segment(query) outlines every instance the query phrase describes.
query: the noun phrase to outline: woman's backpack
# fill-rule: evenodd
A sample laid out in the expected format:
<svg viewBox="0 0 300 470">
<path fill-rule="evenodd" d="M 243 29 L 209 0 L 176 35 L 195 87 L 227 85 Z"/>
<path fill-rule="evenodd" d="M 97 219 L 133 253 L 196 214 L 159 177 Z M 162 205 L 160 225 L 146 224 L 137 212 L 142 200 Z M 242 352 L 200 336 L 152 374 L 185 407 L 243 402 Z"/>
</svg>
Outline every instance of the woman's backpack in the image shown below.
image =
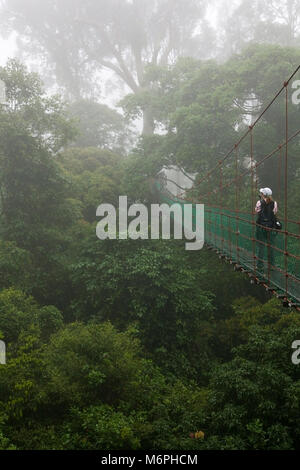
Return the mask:
<svg viewBox="0 0 300 470">
<path fill-rule="evenodd" d="M 276 217 L 274 213 L 274 208 L 275 204 L 274 201 L 271 201 L 267 204 L 262 198 L 261 203 L 261 210 L 259 213 L 257 221 L 258 224 L 268 228 L 273 228 L 277 229 L 276 225 L 277 221 Z M 280 225 L 282 224 L 278 221 Z"/>
</svg>

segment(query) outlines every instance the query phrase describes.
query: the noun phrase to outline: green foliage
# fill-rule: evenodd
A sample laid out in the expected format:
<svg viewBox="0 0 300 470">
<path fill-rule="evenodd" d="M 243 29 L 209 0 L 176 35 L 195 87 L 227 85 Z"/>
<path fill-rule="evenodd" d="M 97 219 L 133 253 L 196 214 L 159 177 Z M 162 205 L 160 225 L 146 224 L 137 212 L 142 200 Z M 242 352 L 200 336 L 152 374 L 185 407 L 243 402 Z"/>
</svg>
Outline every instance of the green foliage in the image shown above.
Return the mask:
<svg viewBox="0 0 300 470">
<path fill-rule="evenodd" d="M 0 415 L 0 451 L 7 450 L 16 450 L 16 448 L 10 441 L 5 435 L 3 431 L 4 424 L 7 417 L 5 417 L 2 415 Z"/>
<path fill-rule="evenodd" d="M 15 59 L 10 59 L 5 66 L 0 68 L 0 79 L 5 82 L 7 102 L 8 107 L 6 113 L 1 114 L 1 121 L 6 117 L 17 124 L 21 133 L 21 129 L 39 141 L 40 145 L 52 152 L 57 152 L 70 140 L 74 138 L 76 134 L 74 126 L 66 111 L 66 107 L 59 96 L 47 97 L 43 89 L 42 83 L 40 78 L 37 74 L 28 72 L 26 67 Z"/>
<path fill-rule="evenodd" d="M 126 129 L 124 118 L 117 112 L 105 105 L 89 100 L 81 100 L 73 103 L 69 107 L 69 113 L 77 122 L 79 134 L 73 144 L 74 146 L 83 148 L 92 147 L 104 149 L 108 149 L 124 153 L 126 148 L 132 142 L 133 134 L 128 127 Z"/>
<path fill-rule="evenodd" d="M 28 251 L 18 248 L 14 242 L 5 242 L 0 240 L 0 288 L 4 289 L 13 286 L 21 290 L 29 291 L 31 290 L 32 274 L 33 267 L 32 263 L 32 259 Z"/>
<path fill-rule="evenodd" d="M 76 450 L 136 450 L 140 448 L 140 439 L 134 428 L 134 422 L 133 418 L 126 416 L 122 413 L 116 411 L 112 408 L 106 405 L 102 405 L 96 407 L 92 406 L 82 411 L 76 410 L 72 410 L 72 423 L 66 425 L 64 431 L 63 438 L 63 447 Z"/>
<path fill-rule="evenodd" d="M 285 316 L 285 312 L 280 302 L 274 299 L 264 304 L 260 303 L 257 299 L 250 297 L 243 297 L 243 298 L 235 300 L 233 304 L 233 315 L 224 322 L 224 327 L 223 334 L 225 335 L 224 342 L 231 345 L 233 347 L 247 341 L 249 334 L 250 327 L 254 325 L 258 325 L 266 327 L 273 327 L 274 323 Z"/>
<path fill-rule="evenodd" d="M 14 285 L 27 288 L 30 279 L 31 292 L 46 303 L 53 303 L 55 298 L 62 303 L 62 299 L 58 292 L 59 286 L 66 286 L 66 248 L 70 245 L 67 232 L 76 220 L 72 211 L 74 205 L 68 197 L 68 186 L 66 178 L 53 155 L 74 135 L 70 119 L 65 116 L 64 107 L 58 98 L 48 98 L 43 94 L 40 81 L 36 75 L 28 73 L 26 68 L 15 61 L 9 61 L 6 67 L 0 69 L 0 76 L 6 84 L 9 104 L 8 109 L 0 108 L 0 236 L 6 242 L 12 242 L 7 245 L 8 253 L 13 254 L 13 242 L 16 246 L 14 255 L 16 264 L 14 269 L 19 269 L 19 273 L 12 279 L 12 267 L 7 256 L 7 266 L 3 265 L 3 287 Z M 24 270 L 22 263 L 27 262 L 27 271 L 24 275 L 23 284 L 18 278 Z M 51 296 L 51 289 L 56 289 L 56 295 Z"/>
<path fill-rule="evenodd" d="M 60 311 L 56 307 L 52 306 L 45 306 L 39 309 L 38 318 L 38 324 L 40 328 L 42 341 L 45 341 L 49 339 L 51 335 L 62 328 L 64 323 L 63 321 L 63 317 Z"/>
<path fill-rule="evenodd" d="M 55 403 L 66 403 L 75 405 L 96 403 L 100 401 L 109 404 L 117 404 L 121 398 L 125 399 L 132 393 L 131 384 L 137 372 L 139 360 L 136 356 L 138 347 L 137 342 L 132 340 L 131 336 L 126 333 L 118 333 L 109 323 L 84 325 L 79 323 L 67 326 L 52 338 L 46 350 L 46 369 L 49 376 L 47 388 L 50 395 Z"/>
<path fill-rule="evenodd" d="M 158 368 L 149 361 L 142 358 L 139 344 L 130 331 L 120 334 L 110 323 L 85 325 L 77 323 L 64 328 L 54 335 L 46 347 L 40 346 L 37 330 L 30 328 L 22 336 L 16 358 L 10 358 L 6 368 L 0 369 L 0 404 L 7 415 L 7 433 L 19 448 L 47 449 L 109 449 L 170 448 L 174 445 L 184 448 L 189 442 L 188 436 L 192 426 L 198 429 L 203 419 L 203 409 L 207 400 L 207 391 L 195 389 L 195 385 L 186 387 L 179 381 L 168 384 Z"/>
<path fill-rule="evenodd" d="M 80 254 L 79 262 L 73 266 L 73 276 L 78 296 L 74 306 L 75 312 L 80 312 L 80 318 L 87 319 L 91 314 L 100 321 L 109 319 L 120 328 L 126 328 L 129 324 L 134 324 L 145 347 L 154 354 L 160 364 L 167 364 L 167 369 L 193 375 L 203 367 L 211 353 L 210 342 L 214 332 L 213 308 L 210 295 L 199 288 L 198 276 L 201 271 L 201 266 L 194 270 L 190 270 L 188 265 L 190 256 L 185 252 L 183 245 L 175 242 L 118 240 L 113 242 L 109 240 L 103 242 L 87 239 L 84 249 Z"/>
<path fill-rule="evenodd" d="M 258 320 L 249 329 L 247 342 L 233 350 L 234 356 L 232 361 L 216 368 L 212 375 L 210 386 L 209 408 L 210 412 L 208 416 L 207 423 L 212 440 L 208 439 L 207 446 L 214 445 L 214 436 L 221 436 L 222 440 L 232 438 L 241 440 L 241 448 L 248 449 L 272 450 L 298 448 L 300 431 L 298 418 L 300 405 L 299 396 L 299 389 L 300 379 L 299 370 L 291 361 L 291 344 L 300 334 L 300 325 L 298 316 L 279 315 L 278 307 L 271 301 L 262 310 L 244 307 L 245 318 L 250 318 L 254 314 L 258 315 Z"/>
<path fill-rule="evenodd" d="M 85 148 L 71 148 L 65 151 L 61 156 L 61 163 L 69 180 L 70 194 L 79 201 L 83 217 L 90 222 L 96 221 L 96 209 L 102 203 L 110 203 L 118 206 L 118 201 L 119 195 L 122 195 L 122 187 L 121 182 L 123 174 L 122 167 L 123 161 L 120 156 L 108 150 L 102 150 L 92 147 Z"/>
<path fill-rule="evenodd" d="M 144 137 L 128 158 L 107 149 L 116 149 L 121 122 L 105 108 L 81 102 L 73 111 L 83 116 L 81 122 L 83 133 L 75 144 L 89 147 L 66 147 L 73 135 L 73 126 L 59 97 L 49 98 L 43 94 L 40 79 L 15 61 L 0 69 L 0 77 L 6 82 L 9 107 L 0 109 L 0 335 L 7 347 L 7 364 L 0 366 L 0 449 L 166 450 L 245 449 L 299 449 L 300 380 L 299 367 L 291 363 L 291 345 L 300 335 L 300 321 L 298 312 L 285 310 L 277 300 L 267 301 L 267 294 L 205 250 L 196 253 L 186 252 L 182 242 L 132 240 L 98 241 L 95 232 L 96 207 L 103 202 L 117 205 L 119 196 L 126 193 L 131 201 L 154 202 L 157 196 L 153 190 L 153 180 L 164 165 L 175 164 L 200 175 L 214 164 L 245 128 L 243 117 L 247 111 L 247 97 L 254 92 L 260 109 L 264 106 L 286 73 L 299 59 L 299 51 L 277 47 L 252 47 L 223 64 L 185 59 L 170 67 L 147 67 L 145 87 L 123 101 L 129 116 L 134 117 L 147 111 L 165 133 Z M 257 135 L 255 157 L 263 155 L 277 139 L 282 139 L 281 102 L 271 115 L 267 113 Z M 289 159 L 290 193 L 297 209 L 298 168 L 296 159 Z M 241 189 L 241 206 L 249 200 L 249 185 Z M 99 129 L 91 116 L 93 108 L 103 119 Z M 258 176 L 267 180 L 273 174 L 266 166 Z M 296 108 L 291 110 L 291 131 L 297 120 Z M 223 177 L 233 176 L 229 167 Z M 296 156 L 298 148 L 296 143 L 292 150 Z M 234 200 L 229 188 L 228 201 Z"/>
<path fill-rule="evenodd" d="M 32 327 L 37 329 L 38 338 L 41 335 L 42 340 L 47 340 L 54 333 L 62 327 L 63 321 L 61 313 L 53 306 L 45 306 L 40 308 L 33 297 L 29 297 L 21 291 L 13 288 L 0 291 L 0 329 L 4 339 L 7 343 L 11 343 L 12 348 L 17 343 L 22 333 L 30 332 Z"/>
<path fill-rule="evenodd" d="M 0 291 L 0 328 L 4 336 L 6 342 L 16 342 L 21 332 L 22 331 L 28 329 L 32 323 L 33 323 L 37 320 L 38 310 L 36 303 L 32 297 L 28 297 L 20 291 L 10 288 L 11 289 Z"/>
</svg>

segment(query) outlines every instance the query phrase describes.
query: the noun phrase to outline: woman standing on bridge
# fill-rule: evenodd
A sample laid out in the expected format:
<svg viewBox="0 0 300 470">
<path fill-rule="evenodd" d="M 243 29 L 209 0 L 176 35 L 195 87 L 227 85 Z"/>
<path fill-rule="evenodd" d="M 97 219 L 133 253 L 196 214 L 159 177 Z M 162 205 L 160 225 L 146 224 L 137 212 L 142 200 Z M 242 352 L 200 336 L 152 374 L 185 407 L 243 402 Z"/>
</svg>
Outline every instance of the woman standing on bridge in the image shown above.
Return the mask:
<svg viewBox="0 0 300 470">
<path fill-rule="evenodd" d="M 256 233 L 256 237 L 258 244 L 258 252 L 257 254 L 258 258 L 257 269 L 262 272 L 264 268 L 264 256 L 265 246 L 268 250 L 268 268 L 271 269 L 275 267 L 275 260 L 273 247 L 274 239 L 274 233 L 272 229 L 276 228 L 276 214 L 278 210 L 277 202 L 272 200 L 272 190 L 269 188 L 262 188 L 260 191 L 260 200 L 256 203 L 255 211 L 258 215 L 256 223 L 257 224 Z"/>
</svg>

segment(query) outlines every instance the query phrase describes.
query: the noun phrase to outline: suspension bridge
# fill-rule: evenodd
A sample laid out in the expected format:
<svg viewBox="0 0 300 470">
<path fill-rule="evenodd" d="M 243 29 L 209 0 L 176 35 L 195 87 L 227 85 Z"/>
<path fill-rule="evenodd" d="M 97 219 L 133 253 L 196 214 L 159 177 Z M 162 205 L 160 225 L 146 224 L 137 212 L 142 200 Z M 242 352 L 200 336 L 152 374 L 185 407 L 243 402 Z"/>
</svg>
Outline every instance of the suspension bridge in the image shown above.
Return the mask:
<svg viewBox="0 0 300 470">
<path fill-rule="evenodd" d="M 166 183 L 162 177 L 157 182 L 160 200 L 168 204 L 205 204 L 205 242 L 207 249 L 215 251 L 220 259 L 227 260 L 236 270 L 247 273 L 252 283 L 263 285 L 266 289 L 278 297 L 286 306 L 293 307 L 300 311 L 300 211 L 299 187 L 300 171 L 300 98 L 297 102 L 295 90 L 300 84 L 300 65 L 293 73 L 267 105 L 251 123 L 244 119 L 245 132 L 229 151 L 199 178 L 197 178 L 192 188 L 174 196 L 166 188 Z M 265 228 L 267 237 L 258 237 L 259 226 L 255 209 L 260 187 L 271 187 L 279 208 L 278 217 L 282 224 L 282 230 Z M 295 211 L 297 195 L 299 200 L 297 212 Z M 275 123 L 275 115 L 281 117 Z"/>
</svg>

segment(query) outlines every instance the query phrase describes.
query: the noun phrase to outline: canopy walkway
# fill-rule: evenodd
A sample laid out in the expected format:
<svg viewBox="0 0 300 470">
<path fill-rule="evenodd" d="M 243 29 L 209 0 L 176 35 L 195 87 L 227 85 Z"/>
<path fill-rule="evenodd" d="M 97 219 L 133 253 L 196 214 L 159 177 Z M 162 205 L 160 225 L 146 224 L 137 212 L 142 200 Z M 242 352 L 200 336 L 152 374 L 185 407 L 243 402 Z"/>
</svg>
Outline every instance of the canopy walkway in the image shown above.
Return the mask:
<svg viewBox="0 0 300 470">
<path fill-rule="evenodd" d="M 295 99 L 295 85 L 300 86 L 299 66 L 266 107 L 250 126 L 248 121 L 246 131 L 230 151 L 200 178 L 198 177 L 192 188 L 174 196 L 168 192 L 162 178 L 158 182 L 160 201 L 170 204 L 205 204 L 205 243 L 207 248 L 216 252 L 222 260 L 226 260 L 239 270 L 248 274 L 252 283 L 262 284 L 265 288 L 276 295 L 287 305 L 296 308 L 300 311 L 300 216 L 299 212 L 300 200 L 290 183 L 292 181 L 299 193 L 300 161 L 300 130 L 299 126 L 300 104 Z M 266 229 L 267 237 L 259 237 L 257 218 L 255 209 L 260 187 L 271 187 L 279 208 L 278 218 L 282 223 L 282 230 Z M 272 120 L 274 110 L 282 116 L 280 124 L 272 135 L 272 139 L 268 138 L 273 129 L 267 127 Z M 268 147 L 268 153 L 261 155 L 261 149 Z M 298 213 L 295 213 L 295 202 L 298 198 Z"/>
</svg>

